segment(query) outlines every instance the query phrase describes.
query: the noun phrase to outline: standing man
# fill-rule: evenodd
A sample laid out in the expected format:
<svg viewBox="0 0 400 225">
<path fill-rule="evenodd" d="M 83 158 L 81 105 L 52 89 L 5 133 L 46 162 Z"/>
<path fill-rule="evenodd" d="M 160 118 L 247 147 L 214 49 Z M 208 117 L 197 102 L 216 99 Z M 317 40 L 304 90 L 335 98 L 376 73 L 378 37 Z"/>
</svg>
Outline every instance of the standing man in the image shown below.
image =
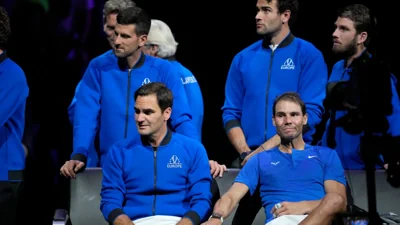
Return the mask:
<svg viewBox="0 0 400 225">
<path fill-rule="evenodd" d="M 389 164 L 388 172 L 395 171 L 396 168 L 390 166 L 400 165 L 397 161 L 390 163 L 391 160 L 400 160 L 398 152 L 400 148 L 400 103 L 396 88 L 396 79 L 385 66 L 381 65 L 377 56 L 371 53 L 369 47 L 373 40 L 374 32 L 377 28 L 375 20 L 366 6 L 359 4 L 353 4 L 339 10 L 337 19 L 335 23 L 336 28 L 333 34 L 333 52 L 344 58 L 334 65 L 329 81 L 327 102 L 330 114 L 322 140 L 322 145 L 336 149 L 345 169 L 356 170 L 365 169 L 364 153 L 372 154 L 370 158 L 377 161 L 377 168 L 383 168 L 384 162 Z M 380 134 L 374 138 L 363 138 L 367 129 Z M 362 138 L 365 144 L 368 141 L 375 141 L 363 146 L 370 147 L 372 151 L 360 149 Z M 388 150 L 382 153 L 385 161 L 380 161 L 377 154 L 379 150 Z M 344 90 L 341 93 L 335 90 Z"/>
<path fill-rule="evenodd" d="M 90 147 L 98 129 L 100 141 L 100 165 L 102 165 L 102 157 L 115 142 L 138 135 L 133 119 L 129 115 L 133 114 L 133 93 L 141 86 L 150 82 L 163 82 L 171 89 L 174 95 L 174 112 L 171 116 L 171 126 L 174 131 L 195 139 L 199 141 L 199 137 L 191 121 L 191 116 L 183 86 L 179 76 L 168 61 L 144 55 L 141 50 L 146 42 L 151 23 L 151 19 L 144 10 L 138 7 L 130 7 L 119 12 L 117 16 L 117 24 L 114 31 L 115 35 L 114 49 L 107 52 L 91 61 L 84 75 L 77 92 L 74 114 L 74 122 L 73 151 L 71 159 L 62 166 L 61 173 L 67 177 L 74 178 L 77 172 L 85 166 Z"/>
<path fill-rule="evenodd" d="M 134 7 L 135 3 L 131 0 L 107 0 L 104 5 L 103 14 L 103 30 L 106 35 L 107 40 L 111 48 L 113 48 L 114 34 L 114 30 L 116 26 L 117 22 L 116 18 L 118 13 L 123 10 L 130 7 Z M 99 163 L 98 154 L 95 146 L 95 142 L 92 143 L 88 150 L 87 167 L 97 167 Z M 74 118 L 75 112 L 74 114 L 76 99 L 76 95 L 75 95 L 68 109 L 69 118 L 71 123 L 73 124 Z M 79 88 L 81 80 L 76 87 L 75 94 L 76 94 Z"/>
<path fill-rule="evenodd" d="M 1 108 L 0 113 L 0 224 L 14 225 L 17 217 L 17 208 L 23 181 L 23 172 L 25 168 L 25 155 L 22 141 L 25 123 L 25 114 L 26 100 L 29 94 L 29 90 L 24 72 L 17 64 L 7 57 L 6 48 L 11 33 L 9 15 L 4 8 L 0 6 L 0 99 L 0 104 Z"/>
<path fill-rule="evenodd" d="M 324 109 L 323 102 L 325 95 L 325 86 L 327 82 L 327 68 L 322 53 L 310 43 L 293 35 L 290 31 L 290 25 L 294 22 L 298 9 L 298 0 L 258 0 L 256 5 L 258 12 L 255 17 L 257 32 L 263 38 L 240 52 L 234 58 L 227 77 L 225 92 L 225 102 L 222 108 L 224 128 L 232 145 L 240 155 L 243 165 L 255 154 L 261 151 L 270 149 L 280 144 L 280 138 L 276 133 L 271 120 L 273 100 L 279 95 L 288 91 L 298 92 L 307 106 L 308 123 L 304 125 L 303 134 L 306 142 L 310 143 L 316 126 L 321 120 Z M 251 224 L 261 205 L 258 193 L 253 197 L 259 199 L 255 202 L 245 202 L 251 197 L 247 195 L 240 203 L 233 224 Z"/>
<path fill-rule="evenodd" d="M 199 84 L 196 79 L 192 72 L 185 67 L 176 60 L 175 56 L 178 44 L 175 40 L 171 30 L 167 24 L 162 21 L 158 20 L 152 19 L 151 26 L 147 41 L 143 49 L 144 53 L 152 56 L 162 58 L 170 61 L 174 67 L 174 68 L 179 74 L 185 89 L 186 94 L 191 111 L 192 115 L 192 120 L 200 136 L 201 136 L 202 132 L 202 128 L 204 113 L 204 106 L 202 94 Z"/>
</svg>

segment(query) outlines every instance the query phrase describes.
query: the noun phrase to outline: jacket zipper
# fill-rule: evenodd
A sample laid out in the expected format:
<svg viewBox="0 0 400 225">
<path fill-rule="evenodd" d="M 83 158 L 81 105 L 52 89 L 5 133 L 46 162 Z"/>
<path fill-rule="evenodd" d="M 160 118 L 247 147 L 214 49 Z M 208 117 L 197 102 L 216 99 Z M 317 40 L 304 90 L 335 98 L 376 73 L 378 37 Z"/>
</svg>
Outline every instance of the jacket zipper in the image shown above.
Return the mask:
<svg viewBox="0 0 400 225">
<path fill-rule="evenodd" d="M 129 69 L 128 76 L 127 92 L 126 101 L 126 109 L 125 122 L 125 126 L 124 139 L 126 139 L 127 138 L 128 130 L 129 111 L 130 92 L 131 86 L 131 69 Z"/>
<path fill-rule="evenodd" d="M 267 140 L 267 129 L 268 119 L 271 119 L 267 116 L 268 114 L 269 92 L 270 87 L 271 75 L 272 70 L 273 58 L 275 50 L 273 50 L 270 57 L 270 60 L 268 72 L 268 79 L 266 89 L 266 97 L 265 114 L 265 123 L 264 136 L 266 142 Z"/>
<path fill-rule="evenodd" d="M 156 183 L 157 177 L 157 147 L 153 147 L 154 165 L 154 194 L 155 192 L 154 197 L 152 210 L 152 214 L 155 215 L 156 211 L 156 201 L 157 191 L 156 193 L 157 189 Z"/>
</svg>

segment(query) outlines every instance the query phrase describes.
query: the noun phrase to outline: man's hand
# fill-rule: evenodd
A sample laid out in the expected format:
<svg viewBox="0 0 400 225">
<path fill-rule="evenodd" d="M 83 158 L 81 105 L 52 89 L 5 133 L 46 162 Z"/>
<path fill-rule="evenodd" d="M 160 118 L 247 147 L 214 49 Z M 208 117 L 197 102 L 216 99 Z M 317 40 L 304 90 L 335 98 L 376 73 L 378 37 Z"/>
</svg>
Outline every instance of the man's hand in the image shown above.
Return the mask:
<svg viewBox="0 0 400 225">
<path fill-rule="evenodd" d="M 211 169 L 210 170 L 211 173 L 213 177 L 214 178 L 218 176 L 221 177 L 223 176 L 223 173 L 227 171 L 227 167 L 225 165 L 221 165 L 216 162 L 217 161 L 209 160 L 209 164 Z"/>
<path fill-rule="evenodd" d="M 244 166 L 248 161 L 248 160 L 256 154 L 262 151 L 258 150 L 260 149 L 258 148 L 254 151 L 253 151 L 245 157 L 241 164 L 241 166 Z"/>
<path fill-rule="evenodd" d="M 71 161 L 66 161 L 64 165 L 62 166 L 60 170 L 60 174 L 68 178 L 72 178 L 74 179 L 76 178 L 76 174 L 79 170 L 85 166 L 85 163 L 77 160 L 69 160 Z"/>
<path fill-rule="evenodd" d="M 121 215 L 119 215 L 114 221 L 114 225 L 134 225 L 134 223 L 132 221 L 127 215 L 123 214 Z"/>
<path fill-rule="evenodd" d="M 241 166 L 244 166 L 248 161 L 251 157 L 260 152 L 264 151 L 269 150 L 279 145 L 281 140 L 280 141 L 280 137 L 278 135 L 274 135 L 274 136 L 264 143 L 259 146 L 256 150 L 254 150 L 251 154 L 247 155 L 241 164 Z"/>
<path fill-rule="evenodd" d="M 302 215 L 306 214 L 308 210 L 308 206 L 306 201 L 302 201 L 300 202 L 282 202 L 280 203 L 281 207 L 277 209 L 274 207 L 272 208 L 271 213 L 277 217 L 285 215 Z"/>
<path fill-rule="evenodd" d="M 222 223 L 220 219 L 212 218 L 211 219 L 201 224 L 202 225 L 222 225 Z"/>
<path fill-rule="evenodd" d="M 187 218 L 183 218 L 175 225 L 194 225 L 191 221 L 191 220 Z"/>
<path fill-rule="evenodd" d="M 25 159 L 27 157 L 29 152 L 27 146 L 24 144 L 22 144 L 24 151 Z"/>
</svg>

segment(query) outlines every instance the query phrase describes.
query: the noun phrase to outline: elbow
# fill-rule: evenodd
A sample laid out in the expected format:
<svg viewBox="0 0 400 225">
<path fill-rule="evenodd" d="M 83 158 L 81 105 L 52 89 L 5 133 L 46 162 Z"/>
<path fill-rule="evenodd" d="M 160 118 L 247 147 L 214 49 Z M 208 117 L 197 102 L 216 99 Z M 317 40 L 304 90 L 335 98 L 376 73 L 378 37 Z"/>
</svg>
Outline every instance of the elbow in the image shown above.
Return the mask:
<svg viewBox="0 0 400 225">
<path fill-rule="evenodd" d="M 328 193 L 325 197 L 327 208 L 329 208 L 334 211 L 333 212 L 334 214 L 344 212 L 347 210 L 347 201 L 346 196 L 343 196 L 336 193 Z"/>
</svg>

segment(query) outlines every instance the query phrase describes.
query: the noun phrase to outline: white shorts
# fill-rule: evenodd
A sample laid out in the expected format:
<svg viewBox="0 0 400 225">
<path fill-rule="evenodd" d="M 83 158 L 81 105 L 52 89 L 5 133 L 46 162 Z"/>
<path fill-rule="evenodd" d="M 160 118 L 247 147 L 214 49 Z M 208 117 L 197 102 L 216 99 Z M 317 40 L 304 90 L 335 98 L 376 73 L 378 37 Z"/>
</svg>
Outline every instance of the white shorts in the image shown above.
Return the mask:
<svg viewBox="0 0 400 225">
<path fill-rule="evenodd" d="M 133 221 L 134 224 L 137 225 L 175 225 L 182 219 L 179 217 L 173 216 L 169 216 L 157 215 L 155 216 L 151 216 L 138 219 Z"/>
<path fill-rule="evenodd" d="M 276 218 L 266 224 L 267 225 L 297 225 L 308 216 L 306 215 L 285 215 Z"/>
</svg>

